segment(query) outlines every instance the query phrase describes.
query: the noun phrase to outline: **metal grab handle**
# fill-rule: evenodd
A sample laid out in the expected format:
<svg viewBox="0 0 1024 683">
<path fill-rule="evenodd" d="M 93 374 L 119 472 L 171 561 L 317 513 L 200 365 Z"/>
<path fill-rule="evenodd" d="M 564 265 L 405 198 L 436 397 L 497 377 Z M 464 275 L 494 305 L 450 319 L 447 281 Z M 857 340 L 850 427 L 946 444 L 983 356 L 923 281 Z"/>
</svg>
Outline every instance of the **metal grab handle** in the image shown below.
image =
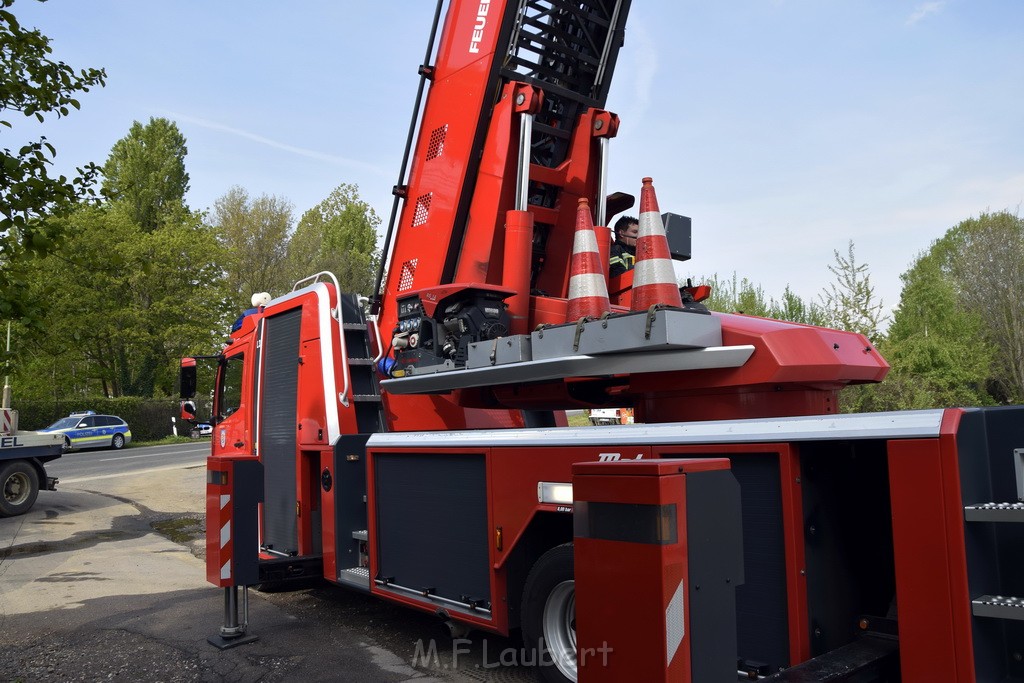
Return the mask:
<svg viewBox="0 0 1024 683">
<path fill-rule="evenodd" d="M 297 281 L 293 286 L 292 291 L 296 291 L 304 286 L 305 283 L 313 284 L 318 281 L 321 276 L 327 276 L 332 280 L 340 295 L 340 286 L 336 277 L 331 271 L 322 271 L 312 275 L 308 276 Z"/>
</svg>

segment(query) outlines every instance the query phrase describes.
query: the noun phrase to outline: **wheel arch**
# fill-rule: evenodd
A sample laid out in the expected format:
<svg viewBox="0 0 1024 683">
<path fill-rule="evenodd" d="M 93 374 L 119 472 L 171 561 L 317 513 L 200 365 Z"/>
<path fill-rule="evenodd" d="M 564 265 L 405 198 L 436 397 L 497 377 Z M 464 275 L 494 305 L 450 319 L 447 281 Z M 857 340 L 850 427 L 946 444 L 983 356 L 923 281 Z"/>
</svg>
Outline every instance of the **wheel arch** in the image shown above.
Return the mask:
<svg viewBox="0 0 1024 683">
<path fill-rule="evenodd" d="M 36 472 L 40 483 L 40 488 L 43 488 L 47 477 L 44 465 L 42 461 L 35 457 L 31 457 L 29 458 L 20 458 L 31 465 Z M 19 460 L 18 458 L 10 460 Z M 10 461 L 2 461 L 6 463 Z"/>
<path fill-rule="evenodd" d="M 572 541 L 573 537 L 573 515 L 562 512 L 541 511 L 534 515 L 505 562 L 507 572 L 508 624 L 510 629 L 520 628 L 521 622 L 521 603 L 527 577 L 533 566 L 541 556 L 553 548 Z"/>
</svg>

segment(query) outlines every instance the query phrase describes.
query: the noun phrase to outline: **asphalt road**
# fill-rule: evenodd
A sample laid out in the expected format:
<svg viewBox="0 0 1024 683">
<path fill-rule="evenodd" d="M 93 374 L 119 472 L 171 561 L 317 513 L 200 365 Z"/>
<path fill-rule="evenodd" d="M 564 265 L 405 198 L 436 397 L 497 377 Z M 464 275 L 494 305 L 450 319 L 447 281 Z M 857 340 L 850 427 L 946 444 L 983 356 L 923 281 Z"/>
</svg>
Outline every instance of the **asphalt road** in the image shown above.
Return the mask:
<svg viewBox="0 0 1024 683">
<path fill-rule="evenodd" d="M 48 475 L 59 477 L 62 486 L 79 486 L 89 482 L 147 472 L 156 472 L 198 465 L 203 467 L 210 452 L 210 442 L 208 438 L 191 443 L 143 447 L 130 447 L 119 450 L 92 450 L 72 451 L 47 466 Z"/>
<path fill-rule="evenodd" d="M 405 609 L 367 595 L 327 584 L 295 592 L 266 594 L 250 591 L 250 631 L 258 641 L 221 652 L 208 644 L 206 637 L 217 634 L 223 619 L 223 592 L 205 582 L 204 543 L 205 460 L 209 441 L 190 444 L 70 453 L 47 469 L 62 480 L 56 492 L 41 492 L 35 508 L 21 517 L 0 519 L 0 680 L 48 683 L 68 681 L 398 681 L 467 683 L 534 680 L 532 669 L 513 665 L 523 655 L 518 641 L 475 633 L 454 640 L 435 616 Z"/>
</svg>

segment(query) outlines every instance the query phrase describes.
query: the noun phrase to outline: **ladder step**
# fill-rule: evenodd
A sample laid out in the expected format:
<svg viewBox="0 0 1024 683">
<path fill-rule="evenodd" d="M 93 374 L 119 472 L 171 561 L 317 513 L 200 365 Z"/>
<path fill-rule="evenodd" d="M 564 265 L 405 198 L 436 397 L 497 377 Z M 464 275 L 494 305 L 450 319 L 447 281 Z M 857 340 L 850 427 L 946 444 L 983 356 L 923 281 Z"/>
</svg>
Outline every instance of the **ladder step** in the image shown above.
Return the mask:
<svg viewBox="0 0 1024 683">
<path fill-rule="evenodd" d="M 382 398 L 378 395 L 354 394 L 352 396 L 353 401 L 360 402 L 380 402 Z"/>
<path fill-rule="evenodd" d="M 966 521 L 1000 522 L 1024 522 L 1024 503 L 993 503 L 988 503 L 965 506 L 964 511 Z"/>
<path fill-rule="evenodd" d="M 344 322 L 342 324 L 342 329 L 347 330 L 366 330 L 367 328 L 366 323 Z"/>
<path fill-rule="evenodd" d="M 976 616 L 1018 620 L 1024 620 L 1024 599 L 1015 597 L 985 595 L 972 600 L 972 612 Z"/>
<path fill-rule="evenodd" d="M 368 541 L 368 530 L 360 530 L 358 531 L 352 531 L 352 538 L 358 540 L 364 541 Z"/>
<path fill-rule="evenodd" d="M 372 366 L 373 362 L 373 358 L 349 358 L 347 363 L 351 366 Z"/>
<path fill-rule="evenodd" d="M 370 578 L 369 571 L 365 566 L 340 570 L 337 580 L 341 583 L 368 590 L 370 586 Z"/>
</svg>

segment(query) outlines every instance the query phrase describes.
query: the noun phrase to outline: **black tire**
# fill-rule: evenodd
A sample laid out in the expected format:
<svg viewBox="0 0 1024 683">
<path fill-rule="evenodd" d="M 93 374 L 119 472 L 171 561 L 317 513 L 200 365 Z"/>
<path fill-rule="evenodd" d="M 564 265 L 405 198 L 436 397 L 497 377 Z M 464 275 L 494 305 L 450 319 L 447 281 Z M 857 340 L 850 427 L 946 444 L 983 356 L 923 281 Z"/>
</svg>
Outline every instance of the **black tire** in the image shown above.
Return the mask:
<svg viewBox="0 0 1024 683">
<path fill-rule="evenodd" d="M 7 517 L 25 514 L 34 504 L 39 492 L 39 477 L 37 472 L 31 464 L 22 460 L 14 460 L 0 465 L 0 517 Z"/>
<path fill-rule="evenodd" d="M 64 437 L 64 442 L 62 446 L 62 453 L 66 453 L 70 451 L 72 447 L 72 445 L 69 437 Z"/>
<path fill-rule="evenodd" d="M 521 610 L 522 632 L 525 647 L 533 656 L 532 661 L 540 663 L 536 669 L 539 679 L 548 683 L 564 683 L 577 681 L 575 617 L 574 560 L 573 545 L 569 543 L 553 548 L 540 557 L 531 569 L 524 587 Z"/>
<path fill-rule="evenodd" d="M 195 439 L 196 439 L 200 438 L 201 434 L 199 429 L 192 429 L 190 433 L 190 438 Z"/>
<path fill-rule="evenodd" d="M 125 443 L 125 439 L 123 434 L 119 433 L 115 433 L 112 438 L 111 448 L 115 450 L 119 450 L 124 447 Z"/>
</svg>

